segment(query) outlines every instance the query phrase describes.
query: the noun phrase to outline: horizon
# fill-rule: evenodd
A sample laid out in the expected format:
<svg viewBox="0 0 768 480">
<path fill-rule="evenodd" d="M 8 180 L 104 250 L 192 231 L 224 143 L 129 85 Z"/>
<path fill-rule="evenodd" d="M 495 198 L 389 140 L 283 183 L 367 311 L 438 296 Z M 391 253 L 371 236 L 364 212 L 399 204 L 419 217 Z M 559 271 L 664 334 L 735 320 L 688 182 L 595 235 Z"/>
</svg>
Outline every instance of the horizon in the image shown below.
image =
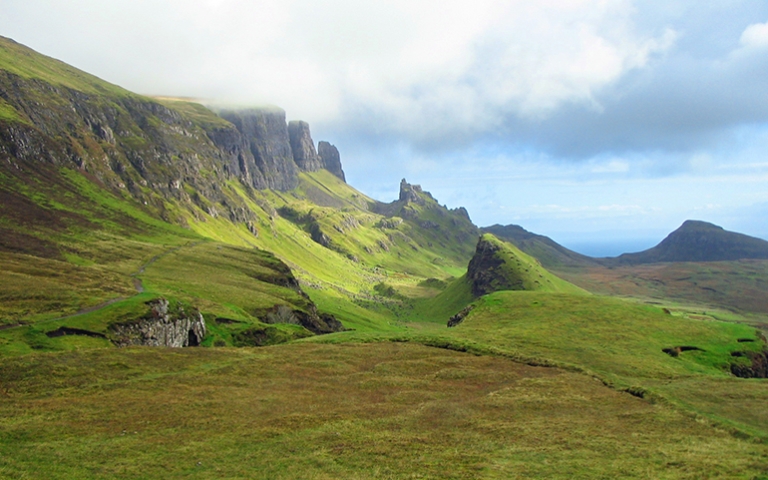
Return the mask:
<svg viewBox="0 0 768 480">
<path fill-rule="evenodd" d="M 0 34 L 137 93 L 210 100 L 235 105 L 272 104 L 285 110 L 288 118 L 308 121 L 315 141 L 326 140 L 338 147 L 349 184 L 380 202 L 395 198 L 400 177 L 422 186 L 450 208 L 465 207 L 476 225 L 517 224 L 579 252 L 614 256 L 619 245 L 656 244 L 687 219 L 699 219 L 758 238 L 768 239 L 764 218 L 768 212 L 768 99 L 762 93 L 768 73 L 768 4 L 752 1 L 717 2 L 704 5 L 690 1 L 659 2 L 545 3 L 483 1 L 478 4 L 424 1 L 363 5 L 337 0 L 318 6 L 310 2 L 172 1 L 156 5 L 118 0 L 107 5 L 85 0 L 66 5 L 40 0 L 10 0 L 0 21 Z"/>
</svg>

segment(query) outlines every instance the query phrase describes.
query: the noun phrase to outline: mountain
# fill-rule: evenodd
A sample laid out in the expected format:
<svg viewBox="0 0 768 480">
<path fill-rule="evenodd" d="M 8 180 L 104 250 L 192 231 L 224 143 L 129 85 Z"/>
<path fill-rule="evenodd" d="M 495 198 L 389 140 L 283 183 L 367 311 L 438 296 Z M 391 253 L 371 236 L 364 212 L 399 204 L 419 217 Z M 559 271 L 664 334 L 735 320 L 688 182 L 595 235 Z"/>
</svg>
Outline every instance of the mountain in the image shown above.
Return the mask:
<svg viewBox="0 0 768 480">
<path fill-rule="evenodd" d="M 768 241 L 763 240 L 738 233 L 728 231 L 716 225 L 702 221 L 688 220 L 682 224 L 679 228 L 671 233 L 655 247 L 638 253 L 627 253 L 615 258 L 603 260 L 607 264 L 640 264 L 666 262 L 702 262 L 727 261 L 745 259 L 768 259 Z"/>
<path fill-rule="evenodd" d="M 481 227 L 481 233 L 489 233 L 514 245 L 522 251 L 539 260 L 544 267 L 549 268 L 583 266 L 598 264 L 596 260 L 568 249 L 562 246 L 548 237 L 530 232 L 517 225 L 508 225 L 504 226 L 497 224 L 489 227 Z"/>
</svg>

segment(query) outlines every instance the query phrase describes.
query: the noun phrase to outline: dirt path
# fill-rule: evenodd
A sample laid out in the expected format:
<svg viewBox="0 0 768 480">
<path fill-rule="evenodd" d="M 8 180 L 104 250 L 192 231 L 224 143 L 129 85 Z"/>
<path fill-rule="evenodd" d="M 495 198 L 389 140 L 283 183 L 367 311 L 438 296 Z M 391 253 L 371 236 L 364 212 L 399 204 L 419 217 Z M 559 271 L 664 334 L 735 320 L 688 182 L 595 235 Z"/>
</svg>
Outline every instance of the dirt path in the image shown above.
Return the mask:
<svg viewBox="0 0 768 480">
<path fill-rule="evenodd" d="M 142 280 L 137 276 L 144 273 L 147 267 L 170 254 L 178 251 L 183 248 L 191 248 L 203 242 L 199 241 L 188 244 L 179 246 L 157 255 L 153 257 L 139 268 L 139 270 L 129 276 L 132 277 L 133 285 L 137 293 L 140 294 L 145 292 Z M 89 313 L 95 312 L 116 303 L 132 297 L 117 297 L 101 303 L 78 311 L 74 313 L 64 316 L 45 320 L 35 323 L 44 323 L 64 320 Z M 25 326 L 28 324 L 19 323 L 12 325 L 4 325 L 0 326 L 0 330 L 3 330 Z"/>
<path fill-rule="evenodd" d="M 183 248 L 191 248 L 203 242 L 199 241 L 188 244 L 176 247 L 156 256 L 152 257 L 148 262 L 141 266 L 139 270 L 131 275 L 133 279 L 134 288 L 136 289 L 137 293 L 142 293 L 145 291 L 142 280 L 137 276 L 144 273 L 146 268 L 154 263 L 170 254 L 178 251 Z"/>
</svg>

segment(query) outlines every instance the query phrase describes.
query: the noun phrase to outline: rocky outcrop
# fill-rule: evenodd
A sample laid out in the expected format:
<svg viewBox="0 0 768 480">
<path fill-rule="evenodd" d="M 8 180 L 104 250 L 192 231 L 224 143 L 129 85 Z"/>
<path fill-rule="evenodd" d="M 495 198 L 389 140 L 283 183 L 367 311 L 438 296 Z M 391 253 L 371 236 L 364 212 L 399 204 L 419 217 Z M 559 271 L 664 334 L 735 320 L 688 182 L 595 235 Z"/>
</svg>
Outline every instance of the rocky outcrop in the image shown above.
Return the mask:
<svg viewBox="0 0 768 480">
<path fill-rule="evenodd" d="M 338 149 L 333 145 L 325 141 L 320 141 L 318 145 L 318 154 L 321 159 L 324 170 L 325 169 L 346 183 L 345 175 L 343 171 Z"/>
<path fill-rule="evenodd" d="M 756 352 L 749 351 L 747 352 L 734 352 L 730 355 L 734 357 L 743 357 L 747 359 L 748 364 L 740 363 L 732 363 L 730 368 L 733 375 L 743 378 L 768 378 L 768 351 Z"/>
<path fill-rule="evenodd" d="M 463 322 L 464 320 L 475 307 L 474 305 L 469 305 L 463 309 L 458 313 L 450 318 L 447 323 L 447 327 L 451 328 L 456 326 Z"/>
<path fill-rule="evenodd" d="M 321 158 L 317 153 L 312 139 L 310 134 L 309 125 L 303 121 L 292 121 L 288 123 L 288 132 L 294 161 L 300 170 L 311 172 L 319 170 L 324 167 Z"/>
<path fill-rule="evenodd" d="M 323 334 L 335 332 L 344 331 L 345 329 L 341 323 L 333 315 L 319 313 L 314 305 L 311 305 L 307 312 L 295 309 L 285 305 L 277 305 L 259 319 L 264 323 L 271 324 L 289 324 L 300 325 L 315 334 Z"/>
<path fill-rule="evenodd" d="M 199 346 L 205 337 L 206 331 L 205 320 L 199 311 L 177 304 L 171 305 L 164 297 L 146 303 L 150 308 L 149 314 L 133 322 L 111 325 L 110 330 L 110 336 L 114 344 L 121 347 L 138 345 L 145 346 L 184 347 Z"/>
<path fill-rule="evenodd" d="M 423 191 L 420 185 L 414 185 L 407 183 L 406 179 L 402 179 L 400 184 L 399 199 L 400 202 L 409 203 L 415 203 L 421 205 L 425 205 L 426 199 L 422 196 L 425 195 L 432 199 L 431 193 Z"/>
<path fill-rule="evenodd" d="M 475 254 L 470 261 L 466 275 L 471 287 L 472 292 L 474 296 L 479 297 L 496 291 L 501 289 L 499 283 L 503 278 L 497 270 L 504 265 L 504 261 L 497 254 L 501 248 L 483 235 L 478 242 Z"/>
<path fill-rule="evenodd" d="M 298 186 L 298 169 L 295 163 L 283 110 L 273 108 L 220 112 L 221 117 L 233 124 L 241 136 L 239 143 L 216 144 L 229 151 L 230 158 L 228 164 L 233 167 L 237 165 L 237 173 L 242 177 L 248 179 L 253 187 L 259 189 L 272 189 L 282 191 L 290 190 Z M 213 137 L 214 139 L 223 140 L 220 134 Z M 232 159 L 235 155 L 237 160 Z"/>
<path fill-rule="evenodd" d="M 242 200 L 226 194 L 222 186 L 234 178 L 257 190 L 269 189 L 285 191 L 298 187 L 298 171 L 316 171 L 324 167 L 340 178 L 344 178 L 337 150 L 325 141 L 321 155 L 315 150 L 307 123 L 299 121 L 287 125 L 284 111 L 277 108 L 262 108 L 214 113 L 199 105 L 142 97 L 43 56 L 6 38 L 0 37 L 0 49 L 16 57 L 11 60 L 12 69 L 0 69 L 0 168 L 18 171 L 45 163 L 80 170 L 102 186 L 131 195 L 143 207 L 164 220 L 184 225 L 189 217 L 166 205 L 165 200 L 173 200 L 191 209 L 198 220 L 206 220 L 199 212 L 241 223 L 255 220 L 255 215 Z M 34 78 L 14 72 L 40 69 L 43 64 L 57 73 Z"/>
</svg>

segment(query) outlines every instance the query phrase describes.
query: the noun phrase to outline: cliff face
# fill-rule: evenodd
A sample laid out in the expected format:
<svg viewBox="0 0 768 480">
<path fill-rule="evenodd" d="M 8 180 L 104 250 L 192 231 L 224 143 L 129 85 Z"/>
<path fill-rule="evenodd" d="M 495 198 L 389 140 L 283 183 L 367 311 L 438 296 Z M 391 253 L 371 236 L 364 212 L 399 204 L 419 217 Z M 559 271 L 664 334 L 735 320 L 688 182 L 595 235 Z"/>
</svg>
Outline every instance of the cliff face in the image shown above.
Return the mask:
<svg viewBox="0 0 768 480">
<path fill-rule="evenodd" d="M 420 185 L 411 184 L 402 178 L 398 200 L 388 204 L 380 203 L 373 205 L 372 210 L 377 213 L 390 217 L 396 217 L 392 220 L 402 219 L 425 233 L 424 239 L 428 244 L 436 242 L 442 246 L 452 245 L 455 252 L 469 259 L 472 255 L 472 239 L 477 238 L 479 230 L 472 222 L 466 210 L 462 207 L 451 209 L 439 204 L 435 198 L 428 192 L 423 190 Z"/>
<path fill-rule="evenodd" d="M 337 177 L 346 183 L 345 175 L 342 169 L 342 165 L 340 159 L 340 155 L 338 149 L 333 145 L 324 141 L 320 141 L 318 145 L 318 154 L 320 157 L 324 168 Z"/>
<path fill-rule="evenodd" d="M 475 297 L 479 297 L 500 290 L 523 290 L 522 281 L 513 281 L 518 279 L 508 280 L 506 275 L 500 271 L 504 264 L 503 259 L 497 254 L 500 250 L 499 243 L 490 241 L 488 237 L 482 236 L 478 242 L 475 255 L 472 258 L 468 266 L 467 277 L 470 283 L 472 292 Z"/>
<path fill-rule="evenodd" d="M 285 119 L 285 112 L 275 109 L 265 110 L 225 111 L 220 116 L 236 127 L 240 137 L 234 147 L 228 144 L 218 145 L 225 148 L 229 147 L 230 155 L 229 165 L 233 165 L 236 155 L 237 174 L 256 189 L 272 189 L 282 191 L 293 189 L 298 185 L 298 169 L 294 161 Z"/>
<path fill-rule="evenodd" d="M 314 143 L 310 135 L 309 125 L 305 122 L 301 121 L 291 121 L 288 125 L 288 130 L 290 141 L 290 146 L 292 150 L 295 163 L 301 171 L 315 171 L 319 170 L 323 167 L 321 159 L 315 149 Z"/>
<path fill-rule="evenodd" d="M 234 178 L 255 189 L 290 190 L 298 186 L 299 170 L 314 171 L 324 167 L 324 162 L 317 153 L 305 122 L 292 122 L 293 147 L 284 111 L 275 108 L 224 112 L 219 116 L 200 105 L 186 102 L 159 101 L 136 95 L 0 37 L 0 49 L 17 62 L 0 67 L 0 166 L 18 169 L 41 162 L 81 170 L 114 191 L 123 190 L 165 220 L 184 223 L 183 217 L 166 210 L 163 199 L 173 199 L 182 204 L 193 203 L 214 216 L 223 215 L 239 223 L 254 219 L 247 208 L 222 192 L 222 185 Z M 340 162 L 333 163 L 334 174 L 342 174 Z"/>
<path fill-rule="evenodd" d="M 203 317 L 198 311 L 194 310 L 187 312 L 182 306 L 176 305 L 171 307 L 166 299 L 161 298 L 148 303 L 150 311 L 146 316 L 135 322 L 130 323 L 113 325 L 110 329 L 110 335 L 117 346 L 147 346 L 182 347 L 199 346 L 206 334 L 206 325 Z"/>
</svg>

